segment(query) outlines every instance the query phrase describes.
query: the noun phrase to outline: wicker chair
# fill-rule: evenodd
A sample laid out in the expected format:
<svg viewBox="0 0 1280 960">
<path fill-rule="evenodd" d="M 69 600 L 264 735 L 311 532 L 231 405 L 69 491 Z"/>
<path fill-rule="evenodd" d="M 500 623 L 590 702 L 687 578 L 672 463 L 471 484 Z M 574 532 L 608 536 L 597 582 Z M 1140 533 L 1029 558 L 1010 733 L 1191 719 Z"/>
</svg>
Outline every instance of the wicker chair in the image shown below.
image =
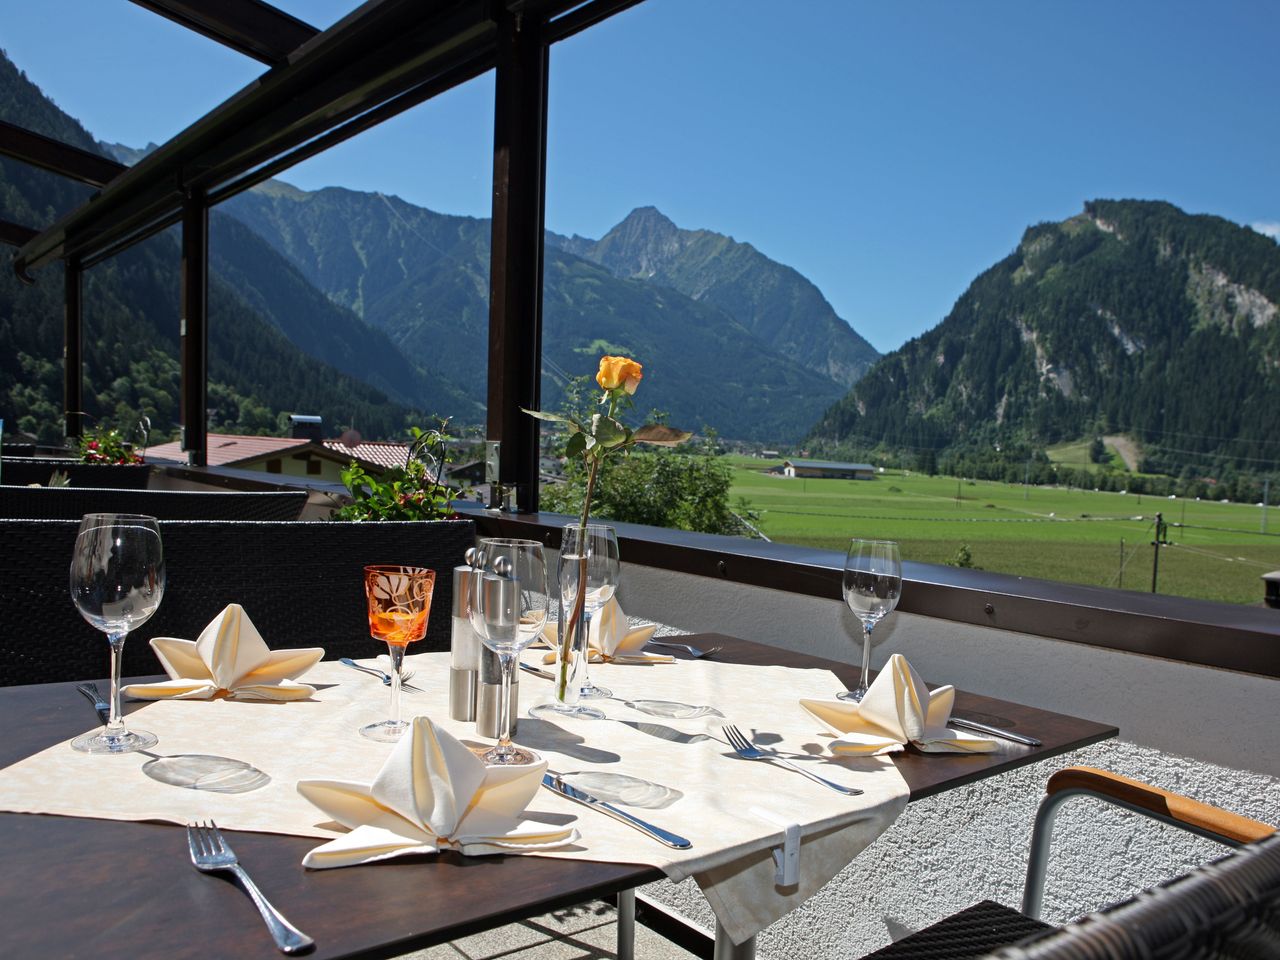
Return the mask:
<svg viewBox="0 0 1280 960">
<path fill-rule="evenodd" d="M 1073 767 L 1056 772 L 1048 782 L 1033 831 L 1022 913 L 987 900 L 869 955 L 865 960 L 1128 960 L 1180 960 L 1205 957 L 1242 958 L 1280 957 L 1280 840 L 1274 827 L 1126 777 L 1088 767 Z M 1102 911 L 1057 929 L 1038 921 L 1054 819 L 1061 805 L 1078 797 L 1090 797 L 1237 848 L 1237 852 Z"/>
<path fill-rule="evenodd" d="M 151 471 L 151 464 L 89 464 L 67 459 L 18 458 L 5 457 L 0 464 L 0 481 L 7 485 L 25 486 L 31 484 L 47 485 L 54 472 L 61 472 L 67 476 L 72 487 L 106 487 L 120 489 L 146 489 Z"/>
<path fill-rule="evenodd" d="M 192 638 L 229 602 L 240 602 L 271 647 L 324 646 L 329 658 L 373 656 L 384 648 L 369 636 L 360 569 L 367 563 L 411 563 L 438 571 L 427 637 L 412 648 L 417 652 L 448 649 L 451 625 L 452 568 L 460 563 L 475 534 L 473 521 L 336 523 L 291 521 L 265 522 L 161 520 L 160 525 L 166 561 L 166 590 L 160 609 L 124 646 L 123 675 L 149 675 L 161 670 L 146 640 L 158 635 Z M 0 520 L 0 624 L 0 685 L 100 678 L 108 671 L 108 652 L 103 638 L 79 616 L 68 595 L 68 570 L 78 527 L 76 520 Z"/>
<path fill-rule="evenodd" d="M 254 492 L 154 490 L 83 487 L 26 487 L 2 485 L 0 489 L 0 517 L 32 519 L 79 519 L 88 513 L 133 513 L 149 515 L 161 520 L 296 520 L 307 503 L 307 491 Z"/>
</svg>

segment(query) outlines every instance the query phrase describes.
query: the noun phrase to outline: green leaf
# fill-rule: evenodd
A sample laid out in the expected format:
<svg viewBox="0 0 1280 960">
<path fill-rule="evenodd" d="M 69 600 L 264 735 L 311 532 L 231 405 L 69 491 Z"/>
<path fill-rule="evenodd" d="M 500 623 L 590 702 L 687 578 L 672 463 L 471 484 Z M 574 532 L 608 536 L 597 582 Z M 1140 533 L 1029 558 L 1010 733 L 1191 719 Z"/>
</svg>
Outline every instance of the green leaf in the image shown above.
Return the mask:
<svg viewBox="0 0 1280 960">
<path fill-rule="evenodd" d="M 582 455 L 586 448 L 587 444 L 587 435 L 582 432 L 575 432 L 570 438 L 566 444 L 565 453 L 567 457 L 575 458 Z"/>
<path fill-rule="evenodd" d="M 692 436 L 692 432 L 676 429 L 668 426 L 656 424 L 646 424 L 635 431 L 631 438 L 636 442 L 666 446 L 673 446 L 686 441 Z"/>
<path fill-rule="evenodd" d="M 550 413 L 520 408 L 521 411 L 533 417 L 544 421 L 566 423 L 571 423 L 570 418 L 560 414 Z"/>
<path fill-rule="evenodd" d="M 627 432 L 625 427 L 617 421 L 609 417 L 597 414 L 592 417 L 592 433 L 600 444 L 607 448 L 615 447 L 627 440 Z"/>
</svg>

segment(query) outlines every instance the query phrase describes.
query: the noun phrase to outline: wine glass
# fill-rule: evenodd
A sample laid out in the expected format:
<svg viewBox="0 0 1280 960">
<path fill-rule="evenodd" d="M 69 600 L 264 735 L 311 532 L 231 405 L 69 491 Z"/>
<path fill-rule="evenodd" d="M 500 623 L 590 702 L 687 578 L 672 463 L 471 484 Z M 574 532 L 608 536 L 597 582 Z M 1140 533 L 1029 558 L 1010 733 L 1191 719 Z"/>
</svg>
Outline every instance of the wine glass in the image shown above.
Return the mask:
<svg viewBox="0 0 1280 960">
<path fill-rule="evenodd" d="M 400 717 L 401 672 L 406 648 L 410 642 L 422 639 L 426 632 L 436 572 L 425 568 L 401 565 L 370 565 L 363 568 L 370 636 L 387 642 L 391 667 L 390 718 L 364 726 L 358 731 L 367 738 L 382 742 L 396 742 L 410 725 Z"/>
<path fill-rule="evenodd" d="M 510 743 L 511 713 L 510 695 L 518 655 L 540 635 L 546 622 L 549 598 L 546 564 L 542 545 L 537 540 L 483 539 L 479 547 L 484 560 L 477 573 L 470 616 L 473 628 L 485 646 L 497 654 L 502 668 L 498 744 L 480 758 L 488 764 L 528 764 L 538 760 L 536 754 Z"/>
<path fill-rule="evenodd" d="M 70 570 L 70 594 L 79 612 L 92 626 L 106 633 L 111 650 L 111 683 L 109 723 L 99 732 L 86 734 L 71 741 L 73 749 L 89 753 L 127 753 L 145 750 L 158 743 L 156 735 L 140 730 L 127 730 L 121 717 L 120 698 L 121 651 L 128 633 L 148 620 L 160 606 L 165 586 L 165 571 L 160 531 L 155 517 L 130 514 L 88 514 L 83 517 L 77 535 Z"/>
<path fill-rule="evenodd" d="M 838 693 L 838 698 L 860 702 L 868 691 L 872 628 L 897 606 L 901 591 L 901 562 L 897 542 L 853 538 L 850 542 L 844 567 L 843 592 L 847 605 L 860 619 L 864 631 L 860 681 L 854 689 Z"/>
<path fill-rule="evenodd" d="M 614 595 L 620 578 L 620 554 L 615 532 L 610 526 L 595 524 L 571 524 L 564 527 L 558 572 L 563 608 L 571 623 L 576 616 L 581 622 L 580 655 L 583 659 L 580 699 L 607 699 L 612 697 L 612 691 L 596 684 L 589 677 L 589 646 L 591 622 L 595 613 L 602 609 Z"/>
<path fill-rule="evenodd" d="M 558 715 L 587 719 L 602 719 L 606 716 L 601 710 L 576 702 L 583 699 L 604 699 L 612 697 L 612 692 L 591 682 L 588 671 L 590 627 L 592 616 L 608 602 L 615 592 L 620 575 L 619 550 L 615 531 L 606 525 L 573 523 L 564 527 L 557 571 L 559 594 L 559 634 L 557 648 L 557 681 L 566 684 L 565 699 L 540 704 L 529 711 L 532 716 Z M 572 662 L 563 662 L 567 656 Z"/>
</svg>

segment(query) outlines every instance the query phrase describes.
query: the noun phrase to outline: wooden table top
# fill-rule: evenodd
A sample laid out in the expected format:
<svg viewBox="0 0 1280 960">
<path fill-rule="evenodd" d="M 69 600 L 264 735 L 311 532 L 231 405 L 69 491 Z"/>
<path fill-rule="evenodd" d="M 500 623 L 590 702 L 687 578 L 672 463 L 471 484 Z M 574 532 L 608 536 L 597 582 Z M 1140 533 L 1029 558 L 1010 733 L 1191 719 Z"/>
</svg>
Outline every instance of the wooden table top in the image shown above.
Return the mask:
<svg viewBox="0 0 1280 960">
<path fill-rule="evenodd" d="M 10 958 L 218 957 L 280 957 L 246 896 L 231 883 L 196 872 L 189 863 L 184 830 L 173 825 L 0 813 L 0 955 Z M 227 832 L 239 858 L 275 905 L 297 926 L 317 940 L 313 958 L 389 957 L 661 879 L 661 872 L 648 866 L 520 857 L 465 858 L 453 853 L 388 862 L 374 867 L 307 872 L 300 864 L 315 838 Z M 1117 735 L 1115 727 L 979 696 L 957 693 L 956 713 L 1039 737 L 1044 747 L 1003 749 L 994 755 L 922 755 L 910 750 L 895 760 L 915 800 Z M 85 730 L 87 705 L 71 683 L 0 688 L 0 768 Z M 693 645 L 723 645 L 719 659 L 744 663 L 774 663 L 831 669 L 846 683 L 854 679 L 855 667 L 711 633 L 687 638 Z"/>
</svg>

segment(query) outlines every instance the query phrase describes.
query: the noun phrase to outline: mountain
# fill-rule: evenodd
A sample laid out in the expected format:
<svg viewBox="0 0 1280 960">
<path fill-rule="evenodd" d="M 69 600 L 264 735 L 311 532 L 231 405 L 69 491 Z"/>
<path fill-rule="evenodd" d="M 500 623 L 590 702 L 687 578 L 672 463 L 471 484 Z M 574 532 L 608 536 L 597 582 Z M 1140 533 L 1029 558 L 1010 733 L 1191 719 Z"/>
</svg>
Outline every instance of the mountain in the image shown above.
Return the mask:
<svg viewBox="0 0 1280 960">
<path fill-rule="evenodd" d="M 1179 463 L 1274 461 L 1274 416 L 1280 401 L 1280 247 L 1272 239 L 1216 216 L 1191 215 L 1163 201 L 1095 200 L 1068 220 L 1029 227 L 1016 251 L 977 277 L 940 325 L 882 358 L 818 423 L 810 438 L 815 445 L 991 449 L 992 444 L 1015 441 L 1037 445 L 1104 432 L 1124 432 L 1144 443 L 1151 465 L 1167 470 Z"/>
<path fill-rule="evenodd" d="M 549 234 L 547 239 L 564 250 L 602 265 L 617 277 L 643 280 L 674 289 L 702 303 L 720 308 L 778 353 L 847 387 L 857 382 L 880 354 L 838 316 L 816 286 L 795 270 L 770 259 L 751 246 L 710 230 L 683 230 L 652 206 L 635 209 L 598 241 Z"/>
<path fill-rule="evenodd" d="M 283 412 L 319 413 L 331 427 L 353 423 L 369 437 L 403 437 L 407 425 L 421 421 L 421 414 L 372 387 L 310 356 L 291 343 L 282 330 L 313 317 L 317 325 L 301 337 L 333 355 L 376 334 L 352 314 L 343 315 L 318 293 L 286 309 L 292 298 L 302 298 L 297 271 L 264 244 L 246 236 L 239 224 L 214 216 L 211 231 L 216 247 L 229 246 L 221 259 L 215 250 L 209 288 L 210 316 L 209 398 L 211 427 L 262 433 L 279 429 Z M 178 385 L 179 247 L 173 232 L 157 236 L 85 272 L 85 413 L 126 428 L 143 413 L 151 417 L 157 436 L 170 435 L 177 421 Z M 62 436 L 62 331 L 63 291 L 60 267 L 38 270 L 35 286 L 23 286 L 11 270 L 0 270 L 0 341 L 7 347 L 0 357 L 0 413 L 11 425 L 54 442 Z M 0 158 L 0 218 L 39 229 L 84 202 L 90 189 L 7 158 Z M 60 111 L 6 58 L 0 55 L 0 118 L 91 151 L 103 152 L 81 125 Z M 390 353 L 385 370 L 396 370 Z"/>
<path fill-rule="evenodd" d="M 844 391 L 843 383 L 788 356 L 746 323 L 713 301 L 693 298 L 668 285 L 619 277 L 606 267 L 549 243 L 544 268 L 543 407 L 556 408 L 567 377 L 593 374 L 601 352 L 623 352 L 641 359 L 647 371 L 642 407 L 664 409 L 674 422 L 697 429 L 710 425 L 727 437 L 773 441 L 795 439 Z M 275 182 L 231 199 L 223 207 L 292 261 L 309 282 L 389 335 L 399 348 L 434 376 L 445 377 L 482 402 L 487 371 L 488 268 L 491 221 L 439 214 L 394 197 L 335 188 L 306 192 Z"/>
</svg>

